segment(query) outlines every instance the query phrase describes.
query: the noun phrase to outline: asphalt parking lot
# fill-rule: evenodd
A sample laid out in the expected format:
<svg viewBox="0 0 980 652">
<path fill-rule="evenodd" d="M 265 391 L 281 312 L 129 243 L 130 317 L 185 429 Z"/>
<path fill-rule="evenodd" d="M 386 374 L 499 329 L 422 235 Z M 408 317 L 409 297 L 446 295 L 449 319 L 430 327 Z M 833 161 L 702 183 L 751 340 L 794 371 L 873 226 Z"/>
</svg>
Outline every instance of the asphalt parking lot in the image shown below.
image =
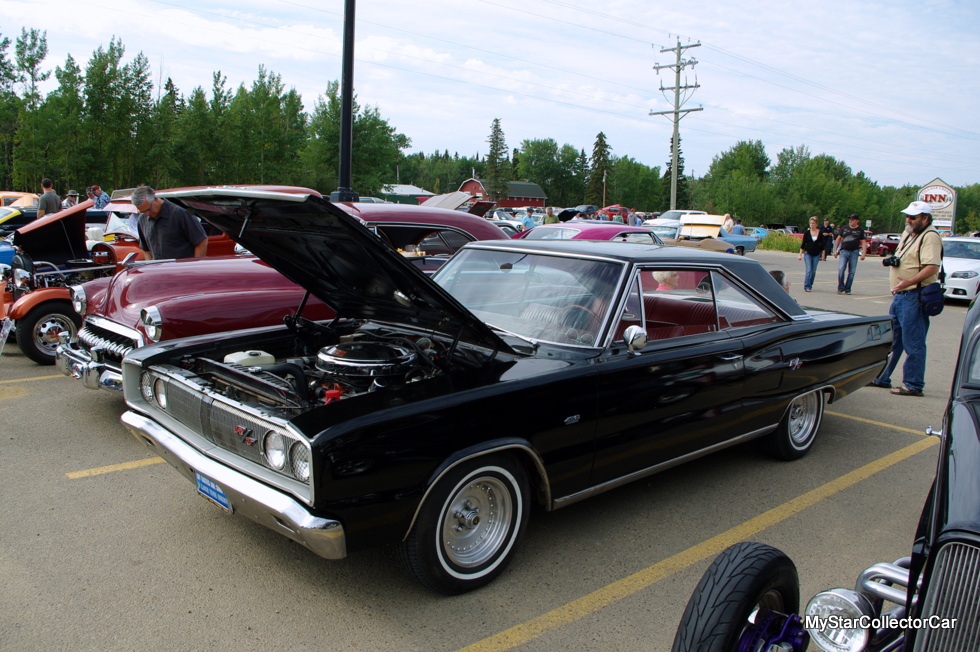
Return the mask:
<svg viewBox="0 0 980 652">
<path fill-rule="evenodd" d="M 747 538 L 785 549 L 800 569 L 803 603 L 817 591 L 836 586 L 851 587 L 861 569 L 908 555 L 917 519 L 935 469 L 937 439 L 923 436 L 926 426 L 940 427 L 967 305 L 950 303 L 930 327 L 925 397 L 896 397 L 869 387 L 830 405 L 812 452 L 800 461 L 788 463 L 769 459 L 750 442 L 554 512 L 534 511 L 524 542 L 508 572 L 486 588 L 454 599 L 430 594 L 403 573 L 391 549 L 372 550 L 332 563 L 247 520 L 228 516 L 197 496 L 193 486 L 126 432 L 118 420 L 125 407 L 120 396 L 83 389 L 80 383 L 29 361 L 11 341 L 0 356 L 0 418 L 3 527 L 0 536 L 0 650 L 66 649 L 77 650 L 299 649 L 386 650 L 667 650 L 689 595 L 713 557 L 730 544 Z M 852 296 L 836 295 L 836 260 L 820 263 L 814 292 L 802 293 L 803 263 L 793 254 L 760 251 L 750 256 L 789 275 L 792 295 L 804 305 L 867 314 L 886 314 L 890 303 L 886 271 L 875 257 L 861 263 Z"/>
</svg>

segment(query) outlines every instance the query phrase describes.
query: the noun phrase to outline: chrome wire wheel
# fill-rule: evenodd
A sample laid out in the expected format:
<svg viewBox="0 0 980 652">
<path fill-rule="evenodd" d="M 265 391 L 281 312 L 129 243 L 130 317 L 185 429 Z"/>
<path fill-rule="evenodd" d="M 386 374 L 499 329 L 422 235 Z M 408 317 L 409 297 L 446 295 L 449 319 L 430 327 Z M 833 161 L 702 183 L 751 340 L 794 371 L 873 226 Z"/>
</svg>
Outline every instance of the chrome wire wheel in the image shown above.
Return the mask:
<svg viewBox="0 0 980 652">
<path fill-rule="evenodd" d="M 443 514 L 441 541 L 444 553 L 451 563 L 464 568 L 474 568 L 493 558 L 508 540 L 513 524 L 514 501 L 511 491 L 499 478 L 491 476 L 484 476 L 472 480 L 447 501 Z"/>
</svg>

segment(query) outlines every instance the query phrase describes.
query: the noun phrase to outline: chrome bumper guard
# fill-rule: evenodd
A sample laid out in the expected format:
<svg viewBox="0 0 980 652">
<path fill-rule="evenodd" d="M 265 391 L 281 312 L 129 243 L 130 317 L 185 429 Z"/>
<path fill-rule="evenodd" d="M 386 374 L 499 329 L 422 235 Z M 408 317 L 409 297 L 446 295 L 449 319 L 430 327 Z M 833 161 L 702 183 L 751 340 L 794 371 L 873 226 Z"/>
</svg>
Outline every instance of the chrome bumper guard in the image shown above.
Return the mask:
<svg viewBox="0 0 980 652">
<path fill-rule="evenodd" d="M 60 344 L 56 347 L 55 357 L 56 366 L 61 372 L 70 377 L 82 380 L 84 386 L 89 389 L 105 389 L 119 392 L 123 390 L 121 373 L 106 366 L 102 350 L 98 347 L 93 348 L 90 352 L 76 344 L 61 340 L 59 335 Z"/>
<path fill-rule="evenodd" d="M 232 512 L 251 518 L 260 524 L 304 546 L 324 559 L 341 559 L 346 557 L 345 533 L 340 522 L 312 515 L 306 506 L 287 495 L 206 456 L 177 437 L 156 422 L 134 411 L 126 411 L 121 418 L 123 423 L 137 439 L 145 444 L 192 482 L 197 483 L 195 472 L 206 477 L 219 486 L 229 501 Z"/>
</svg>

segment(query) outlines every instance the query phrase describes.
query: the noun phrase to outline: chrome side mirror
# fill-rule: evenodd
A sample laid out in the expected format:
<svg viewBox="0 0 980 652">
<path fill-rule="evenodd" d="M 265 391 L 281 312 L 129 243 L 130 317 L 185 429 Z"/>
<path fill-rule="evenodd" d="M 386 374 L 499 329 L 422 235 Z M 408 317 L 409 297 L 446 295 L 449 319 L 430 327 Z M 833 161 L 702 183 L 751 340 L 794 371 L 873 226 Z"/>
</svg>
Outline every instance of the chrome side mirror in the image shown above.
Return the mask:
<svg viewBox="0 0 980 652">
<path fill-rule="evenodd" d="M 644 328 L 637 325 L 633 325 L 626 328 L 624 335 L 624 339 L 627 345 L 628 351 L 633 354 L 645 347 L 647 343 L 647 334 Z"/>
</svg>

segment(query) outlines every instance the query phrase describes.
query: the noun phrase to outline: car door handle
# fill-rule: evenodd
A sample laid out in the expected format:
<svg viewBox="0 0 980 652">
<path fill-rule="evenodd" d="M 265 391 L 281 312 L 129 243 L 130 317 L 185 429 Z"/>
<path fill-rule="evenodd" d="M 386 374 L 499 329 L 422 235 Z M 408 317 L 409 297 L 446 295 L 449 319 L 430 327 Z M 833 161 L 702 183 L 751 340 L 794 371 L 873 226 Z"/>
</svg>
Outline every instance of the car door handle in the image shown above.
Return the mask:
<svg viewBox="0 0 980 652">
<path fill-rule="evenodd" d="M 743 355 L 739 354 L 725 354 L 718 356 L 720 360 L 727 362 L 737 363 L 743 359 Z"/>
</svg>

